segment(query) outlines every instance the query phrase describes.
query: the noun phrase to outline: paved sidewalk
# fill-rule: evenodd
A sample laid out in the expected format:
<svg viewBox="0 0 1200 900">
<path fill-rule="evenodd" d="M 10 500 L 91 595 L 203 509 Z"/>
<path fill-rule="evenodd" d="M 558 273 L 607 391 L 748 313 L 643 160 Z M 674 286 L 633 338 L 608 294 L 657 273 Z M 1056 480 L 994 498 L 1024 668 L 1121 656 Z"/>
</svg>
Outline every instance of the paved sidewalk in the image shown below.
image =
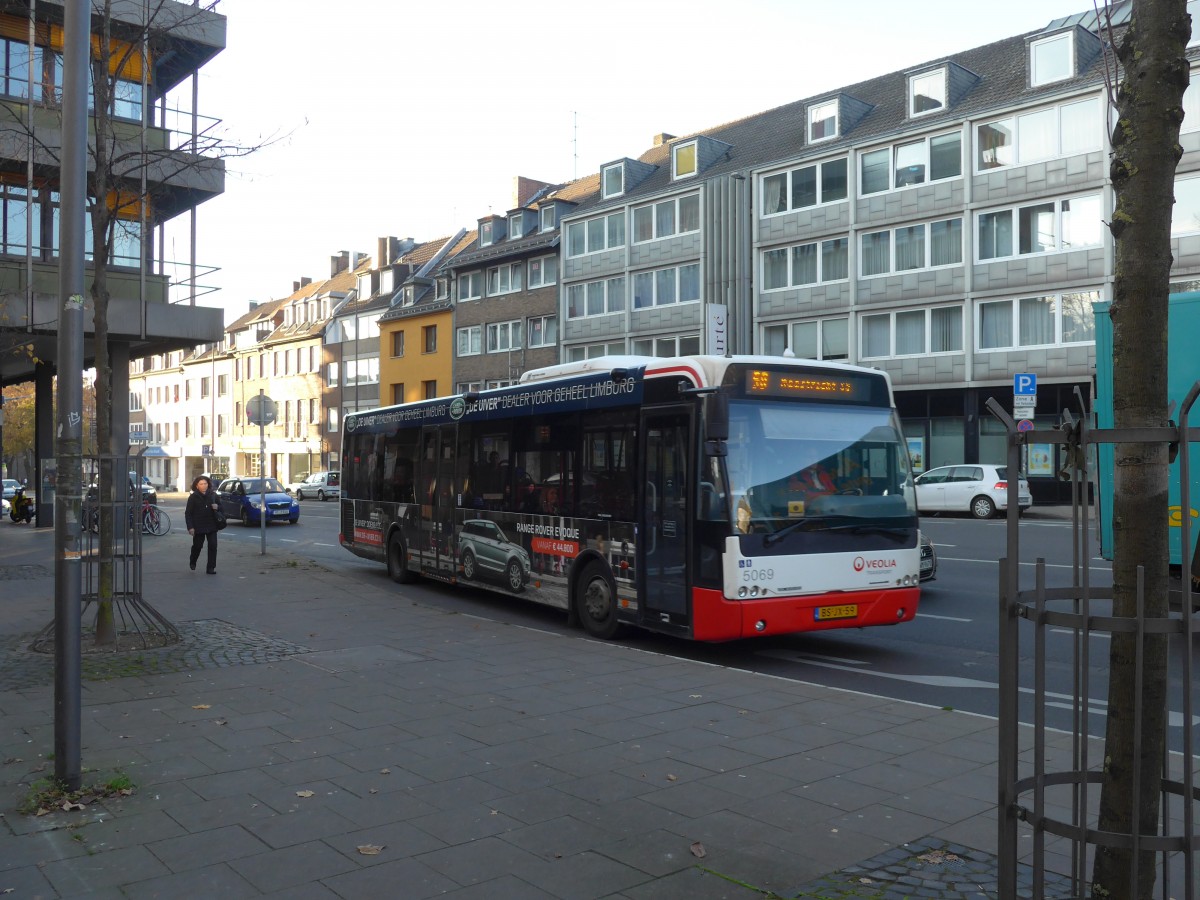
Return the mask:
<svg viewBox="0 0 1200 900">
<path fill-rule="evenodd" d="M 627 898 L 631 900 L 784 897 L 995 897 L 996 723 L 991 719 L 665 657 L 624 645 L 563 636 L 433 609 L 380 573 L 345 576 L 273 548 L 264 559 L 252 548 L 222 542 L 217 577 L 187 571 L 185 533 L 147 541 L 145 596 L 184 634 L 181 646 L 85 662 L 83 729 L 85 780 L 124 772 L 137 785 L 133 795 L 35 819 L 15 812 L 31 781 L 53 773 L 53 697 L 50 662 L 24 648 L 53 615 L 52 532 L 1 523 L 0 576 L 4 610 L 0 641 L 0 889 L 18 898 L 101 897 L 489 898 Z"/>
</svg>

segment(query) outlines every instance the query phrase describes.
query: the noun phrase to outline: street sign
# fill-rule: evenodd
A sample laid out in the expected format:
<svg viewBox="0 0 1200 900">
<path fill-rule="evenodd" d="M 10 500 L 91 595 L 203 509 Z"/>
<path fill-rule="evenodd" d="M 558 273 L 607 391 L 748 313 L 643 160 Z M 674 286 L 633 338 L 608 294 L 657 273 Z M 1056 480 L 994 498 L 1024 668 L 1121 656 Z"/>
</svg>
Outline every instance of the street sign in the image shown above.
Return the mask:
<svg viewBox="0 0 1200 900">
<path fill-rule="evenodd" d="M 1015 397 L 1024 396 L 1036 397 L 1037 389 L 1036 374 L 1032 373 L 1019 373 L 1014 375 L 1014 386 L 1013 391 Z"/>
<path fill-rule="evenodd" d="M 212 455 L 211 445 L 205 443 L 202 447 L 202 456 L 207 457 Z"/>
<path fill-rule="evenodd" d="M 150 437 L 150 433 L 147 431 L 132 431 L 129 435 L 130 441 L 147 441 Z"/>
<path fill-rule="evenodd" d="M 1028 419 L 1021 419 L 1017 424 L 1017 430 L 1020 432 L 1028 432 L 1034 430 L 1034 423 Z"/>
<path fill-rule="evenodd" d="M 275 424 L 277 416 L 277 404 L 270 398 L 261 394 L 252 397 L 247 401 L 246 408 L 249 424 L 263 426 Z"/>
</svg>

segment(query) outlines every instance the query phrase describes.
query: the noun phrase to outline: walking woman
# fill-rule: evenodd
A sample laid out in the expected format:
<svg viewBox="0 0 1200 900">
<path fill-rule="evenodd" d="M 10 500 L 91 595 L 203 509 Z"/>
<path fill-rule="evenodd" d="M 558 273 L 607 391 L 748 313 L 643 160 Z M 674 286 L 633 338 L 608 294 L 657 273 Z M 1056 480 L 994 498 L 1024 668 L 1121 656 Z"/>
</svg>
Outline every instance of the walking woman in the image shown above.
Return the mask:
<svg viewBox="0 0 1200 900">
<path fill-rule="evenodd" d="M 185 521 L 189 535 L 193 536 L 189 562 L 191 570 L 195 570 L 202 547 L 207 537 L 207 574 L 216 574 L 217 542 L 218 528 L 214 512 L 217 508 L 216 496 L 207 477 L 200 475 L 193 480 L 192 491 L 187 500 L 185 511 Z"/>
</svg>

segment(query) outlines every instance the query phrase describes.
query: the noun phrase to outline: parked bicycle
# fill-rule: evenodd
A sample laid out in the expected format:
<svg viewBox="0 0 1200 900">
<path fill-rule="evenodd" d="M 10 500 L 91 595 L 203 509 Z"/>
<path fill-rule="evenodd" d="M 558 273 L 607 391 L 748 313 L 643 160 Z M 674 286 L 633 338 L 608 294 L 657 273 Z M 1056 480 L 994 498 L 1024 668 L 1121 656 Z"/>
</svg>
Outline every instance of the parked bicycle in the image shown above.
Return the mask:
<svg viewBox="0 0 1200 900">
<path fill-rule="evenodd" d="M 142 533 L 160 536 L 167 534 L 171 527 L 171 521 L 167 512 L 156 505 L 146 502 L 141 506 L 140 521 Z M 85 505 L 83 512 L 83 519 L 85 527 L 93 533 L 99 532 L 100 510 L 99 505 Z M 132 529 L 134 525 L 134 510 L 130 508 L 128 525 Z"/>
</svg>

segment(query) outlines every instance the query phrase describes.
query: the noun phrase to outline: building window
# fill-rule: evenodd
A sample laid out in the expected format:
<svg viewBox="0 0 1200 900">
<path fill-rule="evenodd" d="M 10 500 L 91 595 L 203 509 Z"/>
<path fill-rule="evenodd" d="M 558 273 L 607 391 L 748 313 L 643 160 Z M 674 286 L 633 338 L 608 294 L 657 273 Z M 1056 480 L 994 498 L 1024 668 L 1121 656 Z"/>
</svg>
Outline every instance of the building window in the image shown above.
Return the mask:
<svg viewBox="0 0 1200 900">
<path fill-rule="evenodd" d="M 508 222 L 508 236 L 509 240 L 518 240 L 524 236 L 523 221 L 523 213 L 518 213 L 509 217 Z"/>
<path fill-rule="evenodd" d="M 480 391 L 483 384 L 479 381 L 470 381 L 466 382 L 460 382 L 455 385 L 455 393 L 462 395 Z"/>
<path fill-rule="evenodd" d="M 438 396 L 436 380 L 428 380 L 422 382 L 423 390 L 423 395 L 425 399 L 432 399 Z"/>
<path fill-rule="evenodd" d="M 1074 73 L 1074 44 L 1073 35 L 1069 32 L 1030 42 L 1030 86 L 1038 86 L 1070 78 Z"/>
<path fill-rule="evenodd" d="M 488 353 L 522 349 L 522 321 L 517 320 L 508 322 L 492 323 L 487 325 L 487 349 Z"/>
<path fill-rule="evenodd" d="M 556 346 L 557 340 L 557 321 L 555 316 L 544 316 L 542 317 L 533 317 L 528 320 L 527 346 L 531 348 Z"/>
<path fill-rule="evenodd" d="M 632 343 L 632 353 L 636 355 L 652 356 L 665 358 L 688 355 L 696 355 L 700 353 L 700 335 L 689 335 L 687 336 L 678 336 L 635 339 Z"/>
<path fill-rule="evenodd" d="M 860 154 L 860 194 L 866 195 L 929 182 L 959 177 L 962 173 L 960 132 L 952 132 L 882 148 Z"/>
<path fill-rule="evenodd" d="M 783 355 L 784 351 L 790 348 L 796 357 L 805 359 L 836 360 L 848 360 L 848 317 L 765 326 L 763 353 L 771 355 Z"/>
<path fill-rule="evenodd" d="M 1175 183 L 1175 202 L 1172 208 L 1171 236 L 1175 237 L 1182 235 L 1200 233 L 1200 178 L 1180 178 Z"/>
<path fill-rule="evenodd" d="M 228 393 L 228 375 L 222 374 L 217 377 L 217 392 L 218 396 L 226 396 Z"/>
<path fill-rule="evenodd" d="M 326 384 L 327 387 L 337 387 L 339 383 L 339 366 L 337 362 L 332 362 L 327 365 Z"/>
<path fill-rule="evenodd" d="M 761 282 L 764 291 L 774 290 L 832 281 L 845 280 L 848 276 L 848 238 L 840 238 L 831 240 L 769 250 L 763 253 Z"/>
<path fill-rule="evenodd" d="M 405 390 L 403 383 L 396 383 L 391 386 L 391 401 L 393 405 L 398 405 L 404 403 Z"/>
<path fill-rule="evenodd" d="M 142 411 L 142 397 L 141 393 L 131 392 L 129 394 L 129 409 L 131 412 Z"/>
<path fill-rule="evenodd" d="M 208 377 L 202 377 L 200 380 L 200 399 L 205 399 L 209 397 L 211 392 L 211 379 Z"/>
<path fill-rule="evenodd" d="M 543 233 L 554 229 L 556 223 L 555 210 L 553 204 L 542 207 L 539 212 L 540 214 L 540 229 Z"/>
<path fill-rule="evenodd" d="M 423 349 L 425 353 L 434 353 L 437 349 L 437 325 L 422 326 Z"/>
<path fill-rule="evenodd" d="M 962 352 L 962 306 L 951 306 L 932 309 L 904 310 L 875 315 L 866 315 L 861 318 L 861 359 L 925 355 L 931 353 Z"/>
<path fill-rule="evenodd" d="M 209 420 L 207 416 L 200 416 L 199 421 L 199 436 L 202 438 L 209 436 Z"/>
<path fill-rule="evenodd" d="M 955 218 L 937 222 L 920 224 L 861 235 L 860 271 L 862 278 L 892 273 L 962 264 L 962 218 Z"/>
<path fill-rule="evenodd" d="M 404 357 L 405 341 L 405 333 L 402 329 L 392 333 L 391 338 L 391 357 L 396 358 Z"/>
<path fill-rule="evenodd" d="M 633 304 L 635 310 L 677 303 L 696 301 L 700 300 L 700 287 L 699 264 L 692 264 L 684 266 L 638 273 L 634 276 L 633 291 Z"/>
<path fill-rule="evenodd" d="M 623 341 L 577 345 L 567 348 L 567 361 L 574 362 L 612 355 L 621 355 L 625 353 L 625 345 Z"/>
<path fill-rule="evenodd" d="M 769 175 L 763 177 L 761 204 L 764 216 L 772 215 L 832 202 L 845 200 L 847 196 L 847 158 L 842 158 Z"/>
<path fill-rule="evenodd" d="M 310 398 L 309 403 L 309 413 L 308 420 L 309 424 L 315 425 L 319 423 L 319 408 L 317 398 Z"/>
<path fill-rule="evenodd" d="M 625 246 L 625 216 L 624 211 L 584 221 L 571 223 L 567 228 L 567 255 L 573 257 Z"/>
<path fill-rule="evenodd" d="M 479 271 L 464 273 L 458 275 L 458 300 L 463 301 L 477 299 L 481 296 L 483 281 L 483 273 Z"/>
<path fill-rule="evenodd" d="M 435 280 L 435 299 L 448 299 L 449 295 L 449 279 L 445 277 L 440 277 Z"/>
<path fill-rule="evenodd" d="M 479 241 L 481 246 L 489 246 L 494 242 L 495 224 L 493 221 L 479 223 Z"/>
<path fill-rule="evenodd" d="M 528 285 L 530 289 L 556 284 L 557 278 L 557 257 L 549 256 L 528 260 Z"/>
<path fill-rule="evenodd" d="M 977 213 L 977 251 L 979 262 L 1033 254 L 1066 251 L 1102 245 L 1103 226 L 1100 195 L 1048 201 L 1006 209 Z"/>
<path fill-rule="evenodd" d="M 813 143 L 838 137 L 838 100 L 832 100 L 812 106 L 808 110 L 808 142 Z"/>
<path fill-rule="evenodd" d="M 976 336 L 978 350 L 1004 350 L 1018 348 L 1069 344 L 1094 342 L 1094 321 L 1091 304 L 1099 300 L 1099 291 L 1090 291 L 1008 300 L 978 302 L 977 307 Z"/>
<path fill-rule="evenodd" d="M 339 421 L 338 409 L 334 407 L 330 407 L 328 410 L 327 431 L 336 433 L 338 431 Z"/>
<path fill-rule="evenodd" d="M 346 361 L 345 381 L 346 385 L 377 383 L 379 375 L 379 361 L 378 357 Z"/>
<path fill-rule="evenodd" d="M 946 69 L 940 69 L 936 71 L 912 76 L 908 79 L 909 93 L 909 116 L 914 117 L 942 110 L 947 106 Z"/>
<path fill-rule="evenodd" d="M 633 209 L 633 243 L 640 243 L 699 230 L 699 194 L 692 194 L 685 196 L 639 207 Z"/>
<path fill-rule="evenodd" d="M 624 191 L 624 164 L 615 164 L 603 167 L 601 175 L 602 191 L 602 197 L 607 199 L 621 195 Z"/>
<path fill-rule="evenodd" d="M 983 171 L 1101 150 L 1103 118 L 1101 99 L 1094 97 L 1072 103 L 1032 111 L 978 125 L 976 131 L 976 170 Z"/>
<path fill-rule="evenodd" d="M 226 417 L 219 414 L 216 419 L 217 430 L 216 435 L 218 437 L 222 437 L 226 435 L 227 431 Z"/>
<path fill-rule="evenodd" d="M 519 263 L 513 263 L 487 269 L 487 292 L 489 296 L 508 293 L 522 290 L 523 264 Z"/>
<path fill-rule="evenodd" d="M 481 354 L 481 325 L 475 325 L 457 328 L 457 355 L 461 357 Z"/>
<path fill-rule="evenodd" d="M 698 171 L 697 143 L 693 141 L 673 146 L 671 150 L 672 158 L 672 179 L 678 179 L 694 176 Z"/>
</svg>

